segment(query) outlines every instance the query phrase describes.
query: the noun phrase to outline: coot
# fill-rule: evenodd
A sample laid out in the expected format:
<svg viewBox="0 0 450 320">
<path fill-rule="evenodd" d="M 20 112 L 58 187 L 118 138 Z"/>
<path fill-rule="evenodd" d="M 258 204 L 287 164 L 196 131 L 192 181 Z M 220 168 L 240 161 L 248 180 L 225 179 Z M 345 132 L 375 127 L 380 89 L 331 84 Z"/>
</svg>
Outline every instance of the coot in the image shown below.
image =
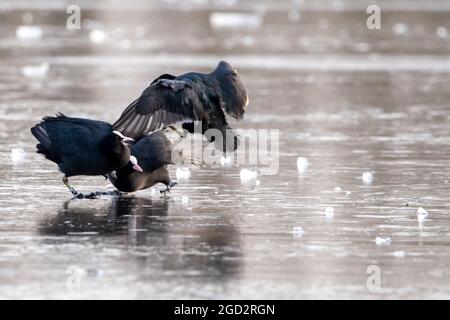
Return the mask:
<svg viewBox="0 0 450 320">
<path fill-rule="evenodd" d="M 114 130 L 110 124 L 105 122 L 79 118 L 68 117 L 60 113 L 55 116 L 49 116 L 45 118 L 31 129 L 31 133 L 39 142 L 37 145 L 37 152 L 44 155 L 47 159 L 56 163 L 63 174 L 64 172 L 63 182 L 67 186 L 74 196 L 83 197 L 83 195 L 76 191 L 69 183 L 68 178 L 73 176 L 82 175 L 102 175 L 106 176 L 109 172 L 116 170 L 126 165 L 130 162 L 132 170 L 142 171 L 135 158 L 131 156 L 127 143 L 133 141 L 133 139 L 126 137 L 118 131 Z"/>
<path fill-rule="evenodd" d="M 188 161 L 193 164 L 201 165 L 202 161 L 200 157 L 196 157 L 192 152 L 185 152 L 188 150 L 178 150 L 177 145 L 182 141 L 185 136 L 185 131 L 171 126 L 169 126 L 145 136 L 135 143 L 131 149 L 132 156 L 137 158 L 143 171 L 141 172 L 136 171 L 132 162 L 128 162 L 128 164 L 117 170 L 108 174 L 108 178 L 117 189 L 124 192 L 133 192 L 148 188 L 158 183 L 164 184 L 167 189 L 160 191 L 164 193 L 171 190 L 170 189 L 177 184 L 171 180 L 167 169 L 167 165 L 174 164 L 174 160 L 172 156 L 174 151 L 179 152 L 184 151 L 183 160 Z"/>
<path fill-rule="evenodd" d="M 233 151 L 237 148 L 238 142 L 237 136 L 231 129 L 227 121 L 226 114 L 238 119 L 242 118 L 249 100 L 246 90 L 233 66 L 225 61 L 221 61 L 212 73 L 206 74 L 191 72 L 178 76 L 163 74 L 152 82 L 143 92 L 140 97 L 131 103 L 113 125 L 115 129 L 136 140 L 157 129 L 178 122 L 182 122 L 185 129 L 192 133 L 199 125 L 199 130 L 208 137 L 209 141 L 215 141 L 216 148 L 225 152 Z"/>
</svg>

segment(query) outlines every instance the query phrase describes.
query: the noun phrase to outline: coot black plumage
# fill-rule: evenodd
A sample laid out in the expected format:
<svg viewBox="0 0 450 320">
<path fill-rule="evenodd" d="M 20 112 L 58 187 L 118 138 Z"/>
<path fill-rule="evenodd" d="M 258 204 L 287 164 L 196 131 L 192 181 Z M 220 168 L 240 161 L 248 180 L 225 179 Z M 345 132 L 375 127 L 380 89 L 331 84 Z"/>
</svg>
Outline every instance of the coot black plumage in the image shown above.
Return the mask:
<svg viewBox="0 0 450 320">
<path fill-rule="evenodd" d="M 127 143 L 134 140 L 126 137 L 119 132 L 114 130 L 111 124 L 105 122 L 79 118 L 74 118 L 68 117 L 62 114 L 58 114 L 53 117 L 46 117 L 30 130 L 33 135 L 39 142 L 37 145 L 37 152 L 44 155 L 47 159 L 56 163 L 63 174 L 64 172 L 63 182 L 75 196 L 83 197 L 68 182 L 69 177 L 80 175 L 105 175 L 126 165 L 132 160 L 134 170 L 143 170 L 137 165 L 137 161 L 131 155 Z"/>
<path fill-rule="evenodd" d="M 140 97 L 131 103 L 122 114 L 120 118 L 112 126 L 127 136 L 138 139 L 159 128 L 178 122 L 184 122 L 183 127 L 192 133 L 197 125 L 193 122 L 201 122 L 200 128 L 203 134 L 210 129 L 214 129 L 208 138 L 216 143 L 216 147 L 224 152 L 233 151 L 237 148 L 237 136 L 231 129 L 227 121 L 226 114 L 238 119 L 243 117 L 248 101 L 248 96 L 246 90 L 239 77 L 235 68 L 227 62 L 221 61 L 213 72 L 209 74 L 192 72 L 177 76 L 165 74 L 154 80 L 143 92 Z M 220 133 L 222 139 L 217 139 L 216 133 Z"/>
<path fill-rule="evenodd" d="M 132 192 L 148 188 L 158 183 L 163 183 L 167 188 L 161 192 L 169 191 L 176 183 L 171 181 L 166 165 L 174 164 L 172 156 L 176 146 L 186 136 L 184 131 L 171 126 L 156 131 L 142 138 L 133 145 L 131 152 L 138 160 L 143 172 L 136 172 L 133 168 L 133 163 L 130 162 L 122 168 L 108 174 L 108 178 L 117 189 L 124 192 Z M 193 155 L 184 154 L 184 160 L 189 158 L 189 162 L 195 164 L 200 164 Z"/>
</svg>

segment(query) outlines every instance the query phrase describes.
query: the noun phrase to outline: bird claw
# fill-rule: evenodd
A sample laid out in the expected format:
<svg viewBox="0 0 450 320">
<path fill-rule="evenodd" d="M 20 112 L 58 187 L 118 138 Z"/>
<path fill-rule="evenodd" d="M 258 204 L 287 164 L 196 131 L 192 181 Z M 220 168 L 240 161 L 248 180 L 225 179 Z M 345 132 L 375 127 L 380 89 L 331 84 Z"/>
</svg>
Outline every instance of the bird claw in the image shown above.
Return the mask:
<svg viewBox="0 0 450 320">
<path fill-rule="evenodd" d="M 170 181 L 172 182 L 169 183 L 169 187 L 172 188 L 176 186 L 177 184 L 177 182 Z"/>
<path fill-rule="evenodd" d="M 76 196 L 75 194 L 75 198 L 80 199 L 95 199 L 99 197 L 100 195 L 100 193 L 98 192 L 92 192 L 87 194 L 79 193 Z"/>
<path fill-rule="evenodd" d="M 122 193 L 116 190 L 109 192 L 98 192 L 100 191 L 93 192 L 86 194 L 81 193 L 77 193 L 74 198 L 81 199 L 96 199 L 101 198 L 99 197 L 103 195 L 120 196 Z"/>
<path fill-rule="evenodd" d="M 171 193 L 170 192 L 170 189 L 167 185 L 166 189 L 160 190 L 160 193 L 165 197 L 167 196 L 167 192 Z"/>
<path fill-rule="evenodd" d="M 160 193 L 165 197 L 167 196 L 167 192 L 169 192 L 170 194 L 171 189 L 177 185 L 177 182 L 171 182 L 173 181 L 169 182 L 170 183 L 166 185 L 166 189 L 160 190 Z"/>
</svg>

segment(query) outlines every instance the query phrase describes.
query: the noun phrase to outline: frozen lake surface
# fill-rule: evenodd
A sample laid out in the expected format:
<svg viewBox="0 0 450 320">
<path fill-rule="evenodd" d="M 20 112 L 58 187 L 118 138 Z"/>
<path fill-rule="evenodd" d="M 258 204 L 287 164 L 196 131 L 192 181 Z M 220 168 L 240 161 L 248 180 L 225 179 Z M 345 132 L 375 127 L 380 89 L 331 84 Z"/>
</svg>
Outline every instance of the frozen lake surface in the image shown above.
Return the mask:
<svg viewBox="0 0 450 320">
<path fill-rule="evenodd" d="M 450 298 L 450 115 L 449 111 L 450 65 L 450 9 L 440 2 L 431 0 L 421 12 L 416 1 L 392 1 L 383 13 L 382 30 L 368 31 L 365 25 L 365 1 L 358 1 L 353 8 L 340 1 L 283 2 L 279 5 L 251 7 L 257 1 L 193 1 L 188 5 L 175 1 L 155 2 L 147 8 L 142 1 L 129 1 L 130 7 L 97 6 L 81 0 L 82 30 L 69 30 L 65 28 L 66 3 L 38 1 L 7 1 L 0 3 L 0 298 L 243 299 L 382 298 Z M 244 121 L 232 124 L 235 128 L 280 129 L 279 173 L 274 176 L 259 176 L 260 184 L 254 188 L 241 184 L 240 171 L 247 166 L 191 168 L 192 177 L 176 186 L 166 199 L 152 189 L 120 197 L 104 197 L 94 200 L 72 200 L 55 165 L 34 153 L 35 142 L 28 129 L 42 117 L 60 111 L 68 115 L 114 121 L 125 107 L 155 78 L 162 73 L 180 74 L 190 70 L 208 72 L 222 58 L 237 66 L 251 99 Z M 108 190 L 113 187 L 101 178 L 72 178 L 72 183 L 82 191 Z M 380 289 L 367 285 L 370 270 L 380 270 Z M 308 158 L 308 166 L 302 174 L 297 169 L 297 157 Z M 417 210 L 421 207 L 429 213 L 419 224 Z M 20 25 L 38 26 L 34 28 L 17 29 Z M 177 167 L 170 168 L 174 179 Z"/>
</svg>

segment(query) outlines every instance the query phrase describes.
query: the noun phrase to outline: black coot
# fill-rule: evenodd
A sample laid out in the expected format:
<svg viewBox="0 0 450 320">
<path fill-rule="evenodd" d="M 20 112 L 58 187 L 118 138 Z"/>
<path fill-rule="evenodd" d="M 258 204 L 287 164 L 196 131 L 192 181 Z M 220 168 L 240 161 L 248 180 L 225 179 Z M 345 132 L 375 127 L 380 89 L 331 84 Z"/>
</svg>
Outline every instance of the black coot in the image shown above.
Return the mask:
<svg viewBox="0 0 450 320">
<path fill-rule="evenodd" d="M 163 183 L 167 188 L 161 192 L 168 192 L 176 183 L 171 181 L 167 167 L 168 164 L 173 164 L 172 153 L 175 147 L 184 137 L 184 131 L 171 126 L 160 130 L 156 131 L 144 137 L 135 143 L 131 150 L 133 156 L 137 158 L 141 167 L 144 172 L 138 172 L 134 170 L 132 162 L 117 170 L 108 174 L 108 178 L 117 189 L 124 192 L 132 192 L 148 188 L 158 183 Z M 201 164 L 196 162 L 195 157 L 187 156 L 185 159 L 190 158 L 189 162 L 195 164 Z"/>
<path fill-rule="evenodd" d="M 106 176 L 109 172 L 116 170 L 126 165 L 131 161 L 133 165 L 134 170 L 142 170 L 138 165 L 136 159 L 130 156 L 130 150 L 126 143 L 134 140 L 126 137 L 119 132 L 114 130 L 112 126 L 105 122 L 86 119 L 68 117 L 62 114 L 52 117 L 45 117 L 42 122 L 34 126 L 31 130 L 32 134 L 39 142 L 37 145 L 37 152 L 44 155 L 48 159 L 56 163 L 63 174 L 64 172 L 63 182 L 68 187 L 72 194 L 81 198 L 83 195 L 77 192 L 68 182 L 68 178 L 72 176 L 83 175 L 102 175 Z"/>
<path fill-rule="evenodd" d="M 197 126 L 197 122 L 201 122 L 200 127 L 201 133 L 206 133 L 207 138 L 211 141 L 215 141 L 216 148 L 225 152 L 234 151 L 237 147 L 238 141 L 237 136 L 230 128 L 226 118 L 226 113 L 239 120 L 243 117 L 248 101 L 248 96 L 235 68 L 222 60 L 211 74 L 205 74 L 192 72 L 177 76 L 165 74 L 154 80 L 143 92 L 140 97 L 130 104 L 113 126 L 125 135 L 137 140 L 143 137 L 148 133 L 168 125 L 178 122 L 182 122 L 185 129 L 192 133 Z M 216 139 L 219 133 L 222 139 Z"/>
</svg>

